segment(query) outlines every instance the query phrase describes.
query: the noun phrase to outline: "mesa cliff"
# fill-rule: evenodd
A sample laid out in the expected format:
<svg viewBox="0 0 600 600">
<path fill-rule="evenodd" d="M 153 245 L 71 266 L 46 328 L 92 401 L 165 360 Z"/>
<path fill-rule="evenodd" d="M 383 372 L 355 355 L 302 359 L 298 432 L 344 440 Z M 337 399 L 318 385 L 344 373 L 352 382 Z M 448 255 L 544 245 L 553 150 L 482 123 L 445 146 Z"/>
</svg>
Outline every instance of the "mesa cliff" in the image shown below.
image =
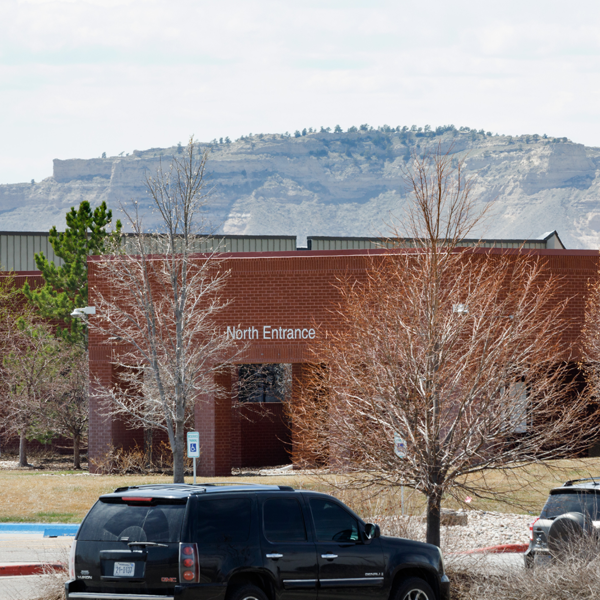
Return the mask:
<svg viewBox="0 0 600 600">
<path fill-rule="evenodd" d="M 474 178 L 473 193 L 481 205 L 495 201 L 485 229 L 479 232 L 487 237 L 520 238 L 537 237 L 556 228 L 567 248 L 600 248 L 600 149 L 587 147 L 562 138 L 493 136 L 470 129 L 439 128 L 434 131 L 381 128 L 342 133 L 316 132 L 297 137 L 273 134 L 256 135 L 228 143 L 212 143 L 205 188 L 210 194 L 208 217 L 218 231 L 230 234 L 297 235 L 300 246 L 307 235 L 374 236 L 389 234 L 391 224 L 401 223 L 407 192 L 405 176 L 412 152 L 423 153 L 440 148 L 466 160 L 466 172 Z M 65 212 L 85 198 L 95 205 L 105 200 L 119 218 L 119 205 L 137 201 L 147 229 L 152 230 L 157 224 L 145 186 L 146 175 L 155 173 L 161 162 L 164 168 L 180 147 L 134 151 L 132 155 L 106 158 L 55 160 L 53 176 L 34 184 L 0 185 L 0 231 L 47 231 L 52 224 L 63 229 Z"/>
</svg>

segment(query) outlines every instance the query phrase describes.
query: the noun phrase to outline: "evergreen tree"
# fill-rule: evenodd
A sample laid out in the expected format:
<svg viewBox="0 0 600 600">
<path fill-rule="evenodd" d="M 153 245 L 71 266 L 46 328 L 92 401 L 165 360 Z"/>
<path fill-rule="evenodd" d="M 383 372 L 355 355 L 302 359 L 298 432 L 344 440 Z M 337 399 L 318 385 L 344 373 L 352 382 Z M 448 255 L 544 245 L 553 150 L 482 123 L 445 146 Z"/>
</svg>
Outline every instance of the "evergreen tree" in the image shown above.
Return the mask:
<svg viewBox="0 0 600 600">
<path fill-rule="evenodd" d="M 43 287 L 33 290 L 26 281 L 22 292 L 43 318 L 61 321 L 67 328 L 57 327 L 57 334 L 68 342 L 86 345 L 86 328 L 82 320 L 72 318 L 70 315 L 74 308 L 87 306 L 88 298 L 87 267 L 87 256 L 104 253 L 106 238 L 110 235 L 107 229 L 112 224 L 112 211 L 108 210 L 105 202 L 93 210 L 88 201 L 81 201 L 78 211 L 73 206 L 66 216 L 67 229 L 63 232 L 58 232 L 54 226 L 50 231 L 49 240 L 57 256 L 63 259 L 64 264 L 58 267 L 46 258 L 43 252 L 36 253 L 35 258 L 36 266 L 41 272 L 45 283 Z M 118 235 L 121 230 L 121 222 L 117 220 L 114 234 Z"/>
<path fill-rule="evenodd" d="M 336 134 L 337 133 L 342 133 L 342 129 L 340 125 L 338 125 L 340 124 L 336 125 L 334 130 Z"/>
</svg>

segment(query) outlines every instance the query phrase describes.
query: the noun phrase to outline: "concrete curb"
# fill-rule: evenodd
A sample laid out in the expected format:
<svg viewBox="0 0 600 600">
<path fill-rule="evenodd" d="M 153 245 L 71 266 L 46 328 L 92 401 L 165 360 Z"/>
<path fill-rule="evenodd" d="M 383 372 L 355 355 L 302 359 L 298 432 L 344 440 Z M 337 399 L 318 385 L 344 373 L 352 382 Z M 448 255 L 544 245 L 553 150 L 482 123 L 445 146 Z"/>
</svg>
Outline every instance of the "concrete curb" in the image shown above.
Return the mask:
<svg viewBox="0 0 600 600">
<path fill-rule="evenodd" d="M 59 563 L 33 563 L 29 564 L 6 564 L 0 565 L 0 577 L 5 576 L 22 576 L 39 575 L 66 570 L 66 565 Z"/>
<path fill-rule="evenodd" d="M 529 544 L 504 544 L 500 545 L 481 548 L 475 549 L 459 553 L 462 554 L 490 554 L 513 553 L 523 553 L 527 551 Z"/>
</svg>

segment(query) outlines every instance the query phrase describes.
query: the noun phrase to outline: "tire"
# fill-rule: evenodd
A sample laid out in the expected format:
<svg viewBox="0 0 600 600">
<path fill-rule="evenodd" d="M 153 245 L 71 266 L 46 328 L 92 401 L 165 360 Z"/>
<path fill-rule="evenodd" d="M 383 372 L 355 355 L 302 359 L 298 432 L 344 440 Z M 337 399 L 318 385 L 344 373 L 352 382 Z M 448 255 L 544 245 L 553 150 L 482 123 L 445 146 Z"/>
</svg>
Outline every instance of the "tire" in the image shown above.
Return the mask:
<svg viewBox="0 0 600 600">
<path fill-rule="evenodd" d="M 436 600 L 436 597 L 433 591 L 427 582 L 417 577 L 412 577 L 400 583 L 393 600 Z"/>
<path fill-rule="evenodd" d="M 555 519 L 550 528 L 548 535 L 548 545 L 551 555 L 556 559 L 561 561 L 570 556 L 577 556 L 583 559 L 589 552 L 591 539 L 591 535 L 594 530 L 593 524 L 589 516 L 580 513 L 573 512 L 567 513 Z"/>
<path fill-rule="evenodd" d="M 524 555 L 524 565 L 525 569 L 533 569 L 535 564 L 535 553 L 531 552 L 529 553 Z"/>
<path fill-rule="evenodd" d="M 267 596 L 263 590 L 258 587 L 251 584 L 246 584 L 239 587 L 235 588 L 231 594 L 227 596 L 227 600 L 269 600 Z"/>
</svg>

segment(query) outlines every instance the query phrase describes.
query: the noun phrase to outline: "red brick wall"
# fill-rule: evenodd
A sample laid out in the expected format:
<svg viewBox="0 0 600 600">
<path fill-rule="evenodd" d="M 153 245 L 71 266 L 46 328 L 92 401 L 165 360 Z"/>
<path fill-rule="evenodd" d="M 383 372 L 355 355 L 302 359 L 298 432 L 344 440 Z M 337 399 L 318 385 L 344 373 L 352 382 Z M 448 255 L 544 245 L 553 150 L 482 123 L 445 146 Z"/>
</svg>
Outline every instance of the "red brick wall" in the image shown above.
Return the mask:
<svg viewBox="0 0 600 600">
<path fill-rule="evenodd" d="M 245 328 L 254 326 L 262 333 L 263 326 L 294 328 L 316 328 L 318 336 L 339 328 L 340 324 L 334 310 L 340 297 L 336 288 L 345 277 L 362 278 L 370 261 L 386 259 L 381 251 L 333 251 L 321 252 L 300 251 L 273 253 L 223 255 L 228 258 L 226 266 L 232 271 L 223 296 L 232 302 L 219 316 L 218 321 L 225 333 L 227 326 Z M 200 431 L 203 456 L 200 469 L 204 475 L 226 475 L 232 466 L 256 466 L 281 463 L 287 453 L 281 421 L 258 421 L 252 424 L 231 410 L 231 399 L 204 398 L 196 410 L 196 429 Z M 567 315 L 571 321 L 564 332 L 564 345 L 575 344 L 575 359 L 578 353 L 576 344 L 581 330 L 588 282 L 597 279 L 599 253 L 595 251 L 545 250 L 524 252 L 547 261 L 548 273 L 558 278 L 560 289 L 557 299 L 568 299 Z M 266 340 L 252 341 L 241 362 L 256 363 L 294 363 L 294 378 L 299 376 L 298 363 L 315 362 L 310 340 Z M 90 432 L 90 453 L 95 456 L 109 445 L 126 441 L 132 435 L 117 424 L 111 424 L 95 413 L 92 405 Z M 90 375 L 93 386 L 95 377 L 100 382 L 110 383 L 112 375 L 110 361 L 99 335 L 92 330 L 90 334 Z M 96 257 L 89 261 L 90 305 L 94 305 L 94 287 L 99 284 L 106 294 L 110 283 L 99 281 Z M 500 250 L 483 251 L 497 255 Z M 228 381 L 223 381 L 226 387 L 232 384 Z"/>
</svg>

